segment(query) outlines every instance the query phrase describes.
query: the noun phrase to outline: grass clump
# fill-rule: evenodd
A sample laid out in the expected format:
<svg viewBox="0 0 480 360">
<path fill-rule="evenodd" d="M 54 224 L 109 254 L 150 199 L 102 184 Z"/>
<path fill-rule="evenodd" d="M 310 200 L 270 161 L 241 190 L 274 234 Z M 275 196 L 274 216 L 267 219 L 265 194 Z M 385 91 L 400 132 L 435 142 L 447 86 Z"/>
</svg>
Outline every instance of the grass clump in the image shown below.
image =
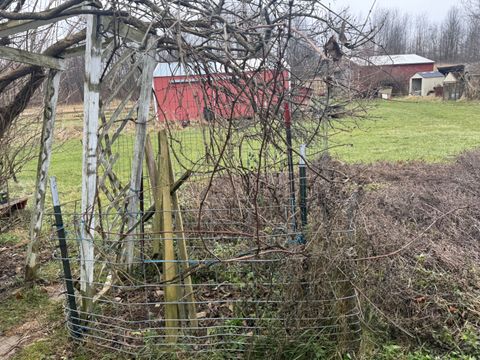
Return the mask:
<svg viewBox="0 0 480 360">
<path fill-rule="evenodd" d="M 16 244 L 19 242 L 19 238 L 17 235 L 10 232 L 6 232 L 8 233 L 1 233 L 0 236 L 0 246 L 11 246 Z"/>
<path fill-rule="evenodd" d="M 35 314 L 39 312 L 45 313 L 49 305 L 49 298 L 47 293 L 39 287 L 35 286 L 34 288 L 24 289 L 10 296 L 0 303 L 0 332 L 2 333 L 12 327 L 35 317 Z"/>
</svg>

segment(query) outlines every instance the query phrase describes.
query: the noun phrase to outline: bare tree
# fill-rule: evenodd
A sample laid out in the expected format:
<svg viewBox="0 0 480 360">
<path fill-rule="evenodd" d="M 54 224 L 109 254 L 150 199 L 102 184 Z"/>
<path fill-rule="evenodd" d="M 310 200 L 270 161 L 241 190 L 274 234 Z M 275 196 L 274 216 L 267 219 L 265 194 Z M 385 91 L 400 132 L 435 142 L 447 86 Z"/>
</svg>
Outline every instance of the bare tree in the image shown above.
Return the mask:
<svg viewBox="0 0 480 360">
<path fill-rule="evenodd" d="M 430 31 L 430 21 L 426 13 L 420 14 L 415 17 L 414 22 L 413 33 L 411 39 L 410 52 L 425 56 L 428 56 L 428 45 L 431 41 L 434 36 Z"/>
<path fill-rule="evenodd" d="M 480 1 L 478 0 L 463 0 L 462 2 L 463 8 L 464 8 L 467 15 L 478 20 L 480 19 Z"/>
<path fill-rule="evenodd" d="M 463 33 L 462 18 L 461 14 L 460 9 L 456 7 L 452 7 L 449 11 L 446 17 L 441 26 L 441 31 L 440 54 L 440 60 L 450 61 L 454 61 L 460 58 L 461 54 L 463 38 Z"/>
<path fill-rule="evenodd" d="M 410 20 L 407 14 L 403 14 L 397 9 L 392 10 L 390 9 L 379 9 L 374 15 L 374 22 L 380 28 L 375 39 L 379 46 L 378 53 L 395 54 L 399 54 L 406 53 L 409 41 L 409 30 Z"/>
</svg>

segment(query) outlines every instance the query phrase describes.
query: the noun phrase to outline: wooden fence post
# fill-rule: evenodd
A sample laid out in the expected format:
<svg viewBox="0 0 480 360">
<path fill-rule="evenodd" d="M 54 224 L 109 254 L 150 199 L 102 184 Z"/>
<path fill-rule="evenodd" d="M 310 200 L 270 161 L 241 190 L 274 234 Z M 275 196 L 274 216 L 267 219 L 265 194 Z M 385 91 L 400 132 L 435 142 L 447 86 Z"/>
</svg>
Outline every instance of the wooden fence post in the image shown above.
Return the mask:
<svg viewBox="0 0 480 360">
<path fill-rule="evenodd" d="M 166 284 L 164 293 L 166 302 L 165 311 L 166 333 L 168 343 L 172 343 L 176 342 L 178 334 L 178 307 L 177 286 L 171 284 L 175 279 L 177 275 L 175 259 L 173 223 L 172 214 L 172 200 L 170 192 L 170 184 L 168 151 L 168 143 L 165 130 L 159 131 L 159 141 L 160 155 L 158 173 L 159 178 L 157 181 L 157 197 L 162 198 L 163 204 L 163 209 L 156 208 L 156 212 L 163 212 L 163 228 L 164 232 L 163 239 L 163 273 Z"/>
<path fill-rule="evenodd" d="M 173 210 L 175 213 L 175 228 L 177 235 L 177 242 L 179 258 L 181 260 L 180 267 L 181 271 L 187 273 L 188 275 L 183 278 L 184 288 L 184 293 L 182 297 L 187 301 L 186 308 L 187 313 L 190 320 L 190 325 L 195 328 L 198 327 L 198 324 L 194 293 L 191 276 L 188 273 L 189 269 L 189 260 L 184 230 L 183 220 L 179 203 L 177 192 L 175 190 L 172 195 L 172 200 Z M 170 184 L 174 184 L 175 181 L 174 176 L 174 171 L 170 155 L 168 154 Z"/>
<path fill-rule="evenodd" d="M 43 118 L 43 123 L 40 150 L 38 160 L 36 185 L 34 197 L 34 202 L 30 227 L 30 241 L 28 246 L 26 258 L 25 277 L 26 282 L 35 280 L 38 265 L 37 260 L 37 256 L 39 249 L 39 243 L 45 203 L 45 197 L 48 180 L 48 171 L 50 163 L 54 132 L 54 127 L 56 115 L 56 110 L 61 72 L 50 68 L 48 75 L 45 91 Z"/>
<path fill-rule="evenodd" d="M 157 182 L 159 178 L 158 171 L 158 167 L 155 161 L 154 153 L 151 141 L 149 136 L 147 136 L 145 151 L 147 163 L 147 167 L 149 174 L 151 189 L 154 200 L 155 209 L 162 209 L 163 205 L 162 204 L 163 202 L 161 197 L 157 198 L 156 194 L 158 190 L 158 186 Z M 159 258 L 161 251 L 161 234 L 163 230 L 163 215 L 161 211 L 157 211 L 159 212 L 155 212 L 156 216 L 155 220 L 152 227 L 153 232 L 154 236 L 152 240 L 152 258 Z"/>
<path fill-rule="evenodd" d="M 156 65 L 155 58 L 154 39 L 150 39 L 147 43 L 147 49 L 144 55 L 140 94 L 139 98 L 138 115 L 136 123 L 136 131 L 130 183 L 127 209 L 128 223 L 129 228 L 135 225 L 141 217 L 139 214 L 139 195 L 141 186 L 144 152 L 146 142 L 147 126 L 147 122 L 149 115 L 150 105 L 152 90 L 153 72 Z M 126 238 L 123 253 L 123 260 L 127 265 L 129 271 L 132 267 L 134 256 L 135 232 Z"/>
</svg>

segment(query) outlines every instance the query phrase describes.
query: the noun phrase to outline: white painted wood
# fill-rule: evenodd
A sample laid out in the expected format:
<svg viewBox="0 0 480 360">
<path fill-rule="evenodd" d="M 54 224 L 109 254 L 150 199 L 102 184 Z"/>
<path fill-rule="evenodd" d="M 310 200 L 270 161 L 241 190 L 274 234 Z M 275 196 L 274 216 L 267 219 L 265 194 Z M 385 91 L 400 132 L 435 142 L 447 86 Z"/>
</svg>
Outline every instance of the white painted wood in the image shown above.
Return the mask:
<svg viewBox="0 0 480 360">
<path fill-rule="evenodd" d="M 145 144 L 146 144 L 147 122 L 149 114 L 152 90 L 153 72 L 156 65 L 155 56 L 155 52 L 153 48 L 154 40 L 149 40 L 143 61 L 141 85 L 139 100 L 134 149 L 131 174 L 130 186 L 127 209 L 128 213 L 128 228 L 132 227 L 137 223 L 140 218 L 139 209 L 139 194 L 141 186 L 141 182 Z M 125 245 L 123 251 L 123 261 L 127 264 L 128 268 L 132 267 L 134 254 L 134 244 L 136 235 L 133 233 L 126 238 Z"/>
<path fill-rule="evenodd" d="M 33 208 L 30 227 L 30 240 L 27 251 L 26 260 L 25 278 L 29 281 L 36 279 L 37 259 L 39 248 L 40 235 L 44 211 L 46 190 L 48 183 L 48 171 L 50 163 L 54 133 L 54 129 L 56 114 L 56 110 L 61 72 L 50 69 L 45 87 L 43 122 L 40 150 L 38 159 L 36 183 Z"/>
<path fill-rule="evenodd" d="M 42 26 L 51 24 L 70 17 L 71 16 L 61 16 L 59 17 L 55 17 L 51 19 L 45 20 L 11 20 L 5 23 L 0 25 L 0 37 L 4 37 L 12 35 L 24 31 L 36 29 Z"/>
<path fill-rule="evenodd" d="M 37 29 L 42 26 L 48 25 L 65 19 L 78 16 L 78 14 L 63 15 L 61 12 L 53 15 L 52 14 L 52 9 L 49 9 L 38 13 L 38 15 L 51 15 L 44 19 L 28 20 L 10 20 L 0 25 L 0 37 L 4 37 L 12 35 L 21 32 L 29 30 Z M 92 8 L 94 7 L 84 6 L 84 4 L 78 4 L 68 8 L 68 11 L 81 9 L 84 8 Z"/>
<path fill-rule="evenodd" d="M 0 58 L 11 61 L 24 63 L 37 66 L 54 69 L 61 70 L 66 70 L 66 65 L 63 59 L 56 58 L 48 56 L 42 54 L 34 53 L 27 51 L 13 48 L 5 46 L 0 46 Z"/>
<path fill-rule="evenodd" d="M 77 46 L 69 48 L 62 52 L 61 56 L 63 59 L 67 59 L 76 57 L 80 56 L 84 56 L 86 49 L 85 45 L 77 45 Z M 111 38 L 107 38 L 103 39 L 102 44 L 102 57 L 106 59 L 105 52 L 106 51 L 107 51 L 109 46 L 113 43 L 113 37 Z"/>
<path fill-rule="evenodd" d="M 60 206 L 61 205 L 60 203 L 57 184 L 56 177 L 52 176 L 50 179 L 50 186 L 52 197 L 52 203 L 54 207 Z"/>
<path fill-rule="evenodd" d="M 102 49 L 101 38 L 97 31 L 98 19 L 97 15 L 87 15 L 87 27 L 85 61 L 84 106 L 83 156 L 82 169 L 82 195 L 81 210 L 82 214 L 80 234 L 81 235 L 80 248 L 81 262 L 81 289 L 84 295 L 82 302 L 83 311 L 88 311 L 91 305 L 91 300 L 93 293 L 94 267 L 94 242 L 93 244 L 95 223 L 94 212 L 94 206 L 96 193 L 97 169 L 97 148 L 98 138 L 97 134 L 99 118 L 99 95 L 100 80 L 102 69 L 102 62 L 101 53 Z"/>
<path fill-rule="evenodd" d="M 117 23 L 112 24 L 112 21 L 116 21 L 113 17 L 109 16 L 103 16 L 102 19 L 102 27 L 108 32 L 113 35 L 119 36 L 121 38 L 130 42 L 140 45 L 144 43 L 147 38 L 147 34 L 136 28 L 128 25 L 122 22 L 117 20 Z"/>
</svg>

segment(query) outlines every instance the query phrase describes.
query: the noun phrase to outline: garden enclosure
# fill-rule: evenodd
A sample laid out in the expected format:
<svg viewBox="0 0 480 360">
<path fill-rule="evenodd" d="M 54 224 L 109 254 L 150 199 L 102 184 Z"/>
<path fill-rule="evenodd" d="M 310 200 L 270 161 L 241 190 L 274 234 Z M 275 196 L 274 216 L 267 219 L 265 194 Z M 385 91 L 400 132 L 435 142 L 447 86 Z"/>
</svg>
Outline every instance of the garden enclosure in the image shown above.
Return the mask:
<svg viewBox="0 0 480 360">
<path fill-rule="evenodd" d="M 346 23 L 319 18 L 313 2 L 302 1 L 264 9 L 261 3 L 237 14 L 230 4 L 220 5 L 208 26 L 197 19 L 180 22 L 172 13 L 169 18 L 154 4 L 146 2 L 133 9 L 124 4 L 103 12 L 100 4 L 66 4 L 57 11 L 43 13 L 44 17 L 1 24 L 0 35 L 12 34 L 85 13 L 87 28 L 41 58 L 26 52 L 1 52 L 5 56 L 50 69 L 46 80 L 42 137 L 27 264 L 27 279 L 35 277 L 48 178 L 60 77 L 66 65 L 63 57 L 85 55 L 82 190 L 79 205 L 63 204 L 53 181 L 54 213 L 45 218 L 56 225 L 51 245 L 61 242 L 58 257 L 63 263 L 67 293 L 68 324 L 73 338 L 135 354 L 177 351 L 247 351 L 269 345 L 264 339 L 285 339 L 305 336 L 355 347 L 359 344 L 360 316 L 356 292 L 349 282 L 356 272 L 344 263 L 354 248 L 355 196 L 343 204 L 336 216 L 328 204 L 308 202 L 308 190 L 319 178 L 335 184 L 336 173 L 323 168 L 330 118 L 346 112 L 348 97 L 333 104 L 330 96 L 336 86 L 343 88 L 334 78 L 342 52 L 330 30 L 342 28 L 343 40 Z M 216 104 L 207 120 L 183 131 L 167 120 L 159 127 L 151 113 L 153 72 L 157 63 L 173 58 L 192 74 L 213 60 L 221 63 L 235 81 L 216 81 L 215 76 L 203 77 L 197 90 L 201 102 Z M 327 88 L 325 96 L 300 101 L 286 84 L 285 73 L 299 84 L 305 79 L 295 78 L 285 64 L 294 35 L 317 55 L 311 78 L 323 77 Z M 323 52 L 303 33 L 292 25 L 293 14 L 322 24 L 316 36 L 326 37 Z M 322 218 L 336 219 L 327 226 L 311 227 L 308 207 L 323 211 Z M 248 103 L 249 117 L 232 117 L 239 102 Z M 187 9 L 202 17 L 213 13 L 208 5 L 200 3 L 198 7 Z M 359 45 L 369 38 L 354 28 Z M 245 71 L 249 59 L 257 58 L 256 67 Z M 158 141 L 149 138 L 150 128 L 158 130 Z M 272 68 L 271 77 L 254 76 Z M 154 98 L 159 113 L 163 110 L 158 98 Z M 255 23 L 257 11 L 265 23 Z M 125 136 L 129 129 L 135 130 L 133 137 Z M 145 24 L 142 16 L 153 17 Z"/>
</svg>

